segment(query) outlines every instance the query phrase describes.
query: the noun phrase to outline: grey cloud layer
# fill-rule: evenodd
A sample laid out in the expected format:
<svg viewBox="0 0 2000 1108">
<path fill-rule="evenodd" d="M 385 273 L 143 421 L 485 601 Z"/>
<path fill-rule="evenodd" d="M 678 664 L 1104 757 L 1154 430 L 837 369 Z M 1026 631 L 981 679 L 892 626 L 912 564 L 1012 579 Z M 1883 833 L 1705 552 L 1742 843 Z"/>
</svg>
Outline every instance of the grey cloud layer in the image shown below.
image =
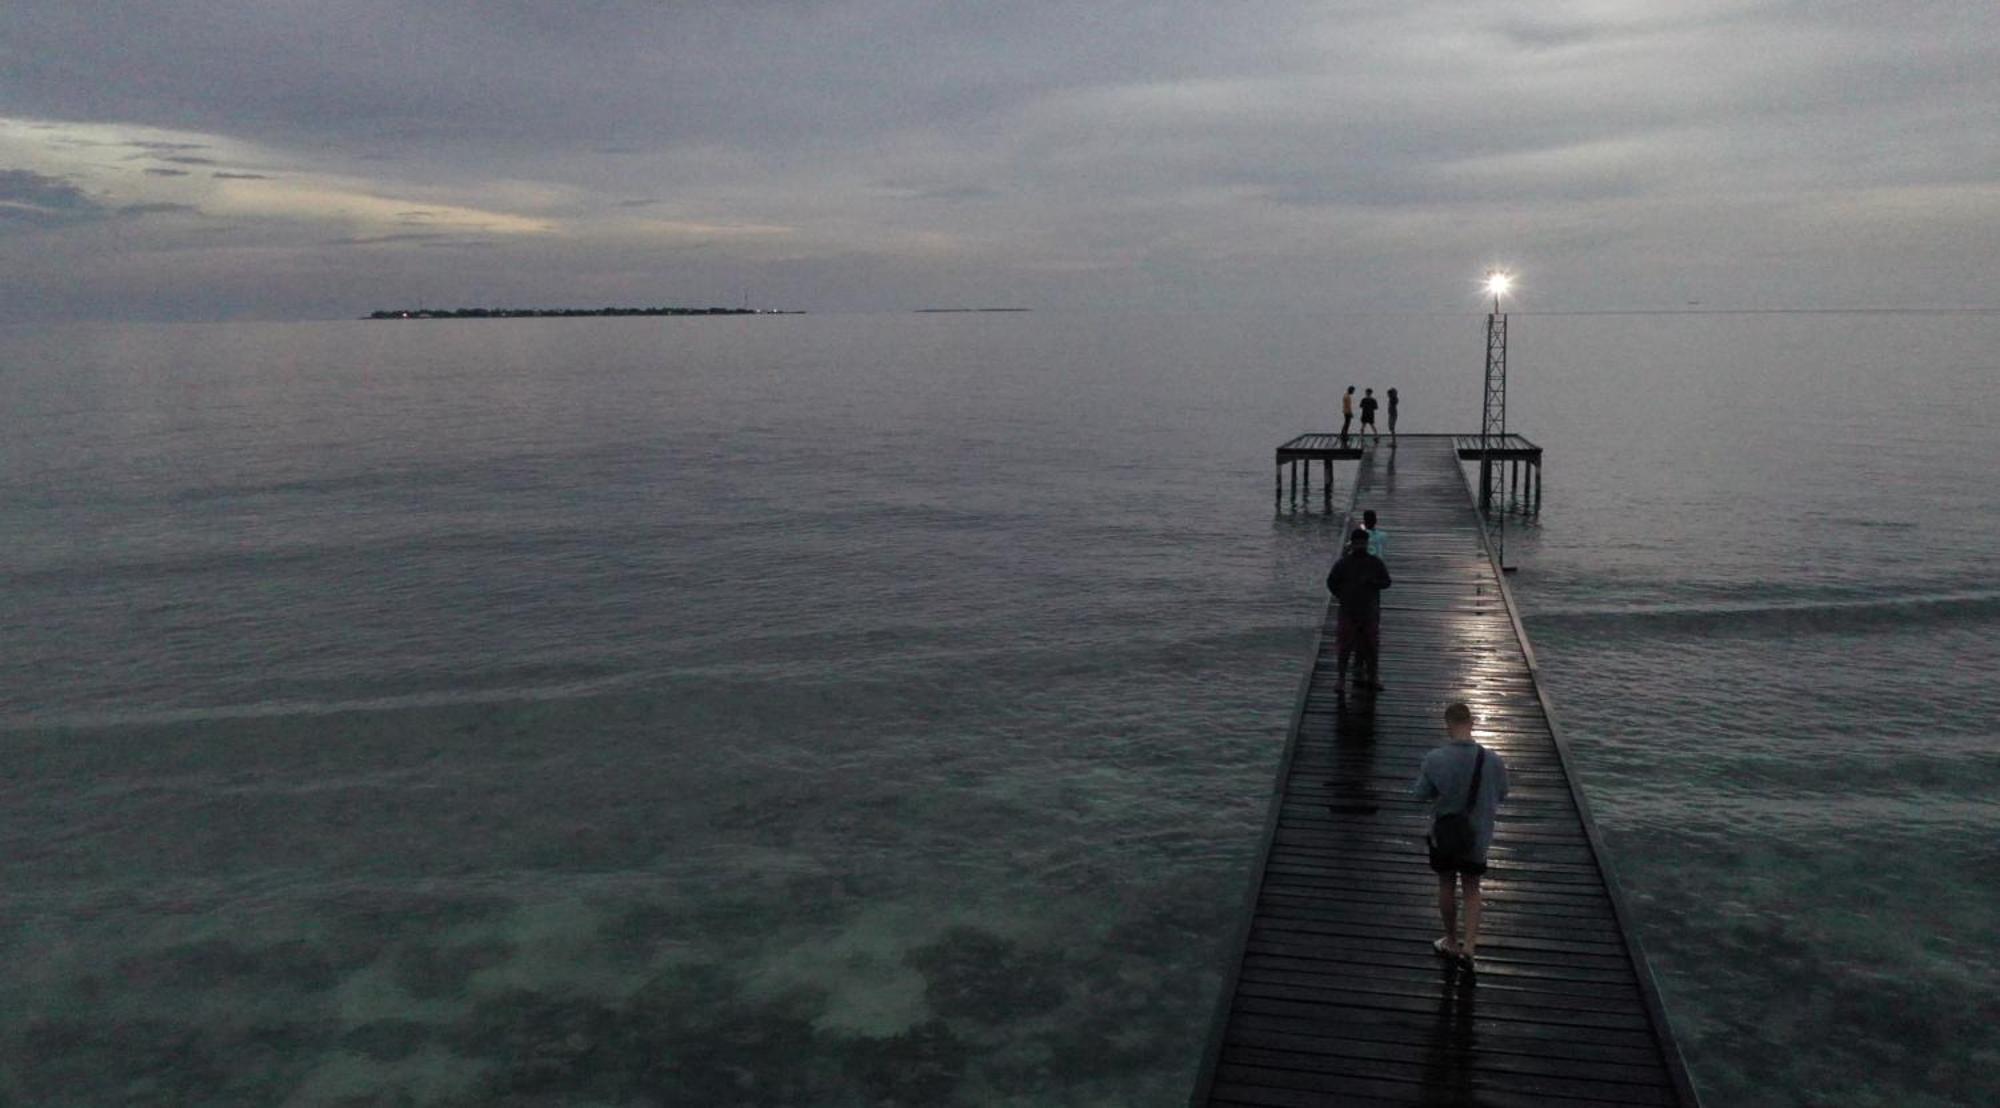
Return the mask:
<svg viewBox="0 0 2000 1108">
<path fill-rule="evenodd" d="M 156 8 L 137 20 L 122 3 L 27 0 L 10 20 L 15 49 L 3 79 L 7 99 L 53 118 L 106 119 L 232 133 L 283 144 L 332 136 L 390 147 L 436 142 L 508 149 L 522 147 L 655 149 L 662 143 L 721 140 L 785 149 L 846 141 L 897 125 L 955 126 L 1067 87 L 1152 79 L 1164 65 L 1188 77 L 1252 64 L 1251 51 L 1229 49 L 1208 7 L 1050 5 L 948 14 L 918 3 L 503 5 L 455 0 L 417 5 L 331 1 L 313 5 L 245 5 L 194 0 Z"/>
<path fill-rule="evenodd" d="M 64 180 L 25 170 L 0 170 L 0 220 L 12 220 L 27 223 L 51 224 L 93 217 L 101 207 L 78 187 Z"/>
<path fill-rule="evenodd" d="M 1114 296 L 1137 301 L 1161 285 L 1260 302 L 1353 258 L 1370 282 L 1427 283 L 1510 250 L 1583 289 L 1643 299 L 1678 293 L 1642 283 L 1666 249 L 1699 281 L 1729 281 L 1738 251 L 1782 259 L 1800 297 L 1867 297 L 1866 286 L 1816 286 L 1798 275 L 1831 268 L 1825 219 L 1890 219 L 1873 211 L 1921 209 L 1907 254 L 1879 263 L 1951 277 L 1996 233 L 1975 218 L 1980 186 L 2000 178 L 2000 8 L 1968 2 L 1906 7 L 1694 0 L 1675 4 L 1329 4 L 780 2 L 555 4 L 336 0 L 281 6 L 183 0 L 134 19 L 127 5 L 96 0 L 16 0 L 0 18 L 0 106 L 19 117 L 150 126 L 309 154 L 325 167 L 407 188 L 534 193 L 535 215 L 568 221 L 565 240 L 489 249 L 522 252 L 572 284 L 601 258 L 605 282 L 701 270 L 717 284 L 759 271 L 812 306 L 889 306 L 947 272 L 966 282 L 1074 296 L 1088 273 L 1132 275 Z M 620 219 L 700 225 L 760 224 L 790 229 L 780 238 L 675 240 L 636 260 L 611 246 Z M 186 166 L 215 168 L 211 180 L 269 181 L 271 166 L 230 165 L 202 142 L 135 142 L 163 187 Z M 296 250 L 467 241 L 322 227 Z M 433 267 L 432 283 L 476 279 L 440 251 L 395 263 Z M 839 262 L 869 278 L 812 283 Z M 1358 285 L 1314 295 L 1375 297 Z"/>
<path fill-rule="evenodd" d="M 90 223 L 107 219 L 174 213 L 192 213 L 198 210 L 194 205 L 166 202 L 119 205 L 106 204 L 68 181 L 24 170 L 0 170 L 0 227 L 48 228 Z"/>
</svg>

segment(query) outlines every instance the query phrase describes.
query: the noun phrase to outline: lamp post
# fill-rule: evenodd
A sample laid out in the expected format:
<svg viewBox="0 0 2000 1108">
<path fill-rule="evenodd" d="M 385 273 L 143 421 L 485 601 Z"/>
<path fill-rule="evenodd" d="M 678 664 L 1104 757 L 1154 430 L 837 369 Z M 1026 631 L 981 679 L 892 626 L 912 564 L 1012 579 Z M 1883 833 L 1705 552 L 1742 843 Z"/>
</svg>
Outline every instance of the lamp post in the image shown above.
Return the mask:
<svg viewBox="0 0 2000 1108">
<path fill-rule="evenodd" d="M 1501 311 L 1501 300 L 1511 287 L 1511 275 L 1503 271 L 1488 272 L 1485 288 L 1492 296 L 1492 308 L 1487 321 L 1487 347 L 1481 433 L 1480 506 L 1492 534 L 1496 554 L 1504 564 L 1504 510 L 1496 513 L 1493 503 L 1501 498 L 1500 485 L 1504 471 L 1493 464 L 1492 450 L 1505 436 L 1507 316 Z"/>
</svg>

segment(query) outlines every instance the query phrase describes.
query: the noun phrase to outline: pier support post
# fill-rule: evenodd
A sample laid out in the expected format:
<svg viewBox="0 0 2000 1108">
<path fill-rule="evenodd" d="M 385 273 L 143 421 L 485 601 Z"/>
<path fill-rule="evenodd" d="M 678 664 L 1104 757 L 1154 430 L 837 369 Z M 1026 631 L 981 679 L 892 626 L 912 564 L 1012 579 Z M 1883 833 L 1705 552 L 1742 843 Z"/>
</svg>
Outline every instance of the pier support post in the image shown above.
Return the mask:
<svg viewBox="0 0 2000 1108">
<path fill-rule="evenodd" d="M 1480 500 L 1479 505 L 1482 513 L 1490 513 L 1492 509 L 1492 491 L 1494 483 L 1492 479 L 1492 460 L 1487 457 L 1482 457 L 1480 464 Z"/>
<path fill-rule="evenodd" d="M 1274 503 L 1278 509 L 1282 509 L 1284 466 L 1280 461 L 1275 467 L 1275 478 Z"/>
</svg>

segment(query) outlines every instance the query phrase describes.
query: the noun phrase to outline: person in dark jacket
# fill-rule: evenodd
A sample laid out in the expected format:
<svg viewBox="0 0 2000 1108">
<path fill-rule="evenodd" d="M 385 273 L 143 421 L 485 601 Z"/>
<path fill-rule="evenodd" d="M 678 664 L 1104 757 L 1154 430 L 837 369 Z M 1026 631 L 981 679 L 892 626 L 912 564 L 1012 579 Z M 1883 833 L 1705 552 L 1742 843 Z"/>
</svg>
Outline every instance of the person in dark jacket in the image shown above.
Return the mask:
<svg viewBox="0 0 2000 1108">
<path fill-rule="evenodd" d="M 1379 441 L 1379 431 L 1376 424 L 1376 414 L 1380 404 L 1373 395 L 1373 388 L 1367 388 L 1360 402 L 1360 425 L 1361 431 L 1373 434 L 1375 438 Z"/>
<path fill-rule="evenodd" d="M 1380 690 L 1377 654 L 1379 645 L 1380 593 L 1391 586 L 1391 578 L 1385 563 L 1368 552 L 1369 531 L 1357 528 L 1350 535 L 1346 552 L 1335 562 L 1327 578 L 1327 587 L 1339 603 L 1336 631 L 1337 661 L 1337 688 L 1344 687 L 1350 657 L 1356 656 L 1356 685 Z"/>
</svg>

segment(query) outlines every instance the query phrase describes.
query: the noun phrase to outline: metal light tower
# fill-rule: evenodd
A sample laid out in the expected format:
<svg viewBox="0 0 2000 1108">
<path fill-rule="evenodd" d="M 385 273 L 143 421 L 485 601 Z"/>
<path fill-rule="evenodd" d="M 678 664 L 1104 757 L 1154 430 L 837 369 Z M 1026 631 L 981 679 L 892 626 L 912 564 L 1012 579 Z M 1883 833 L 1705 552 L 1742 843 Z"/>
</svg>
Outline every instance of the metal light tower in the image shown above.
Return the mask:
<svg viewBox="0 0 2000 1108">
<path fill-rule="evenodd" d="M 1492 532 L 1496 555 L 1501 555 L 1504 538 L 1504 510 L 1495 512 L 1495 500 L 1501 500 L 1504 470 L 1493 463 L 1492 452 L 1505 438 L 1507 316 L 1501 310 L 1501 299 L 1509 289 L 1512 276 L 1500 270 L 1488 274 L 1486 289 L 1493 296 L 1493 307 L 1487 321 L 1486 365 L 1481 430 L 1480 507 Z"/>
</svg>

